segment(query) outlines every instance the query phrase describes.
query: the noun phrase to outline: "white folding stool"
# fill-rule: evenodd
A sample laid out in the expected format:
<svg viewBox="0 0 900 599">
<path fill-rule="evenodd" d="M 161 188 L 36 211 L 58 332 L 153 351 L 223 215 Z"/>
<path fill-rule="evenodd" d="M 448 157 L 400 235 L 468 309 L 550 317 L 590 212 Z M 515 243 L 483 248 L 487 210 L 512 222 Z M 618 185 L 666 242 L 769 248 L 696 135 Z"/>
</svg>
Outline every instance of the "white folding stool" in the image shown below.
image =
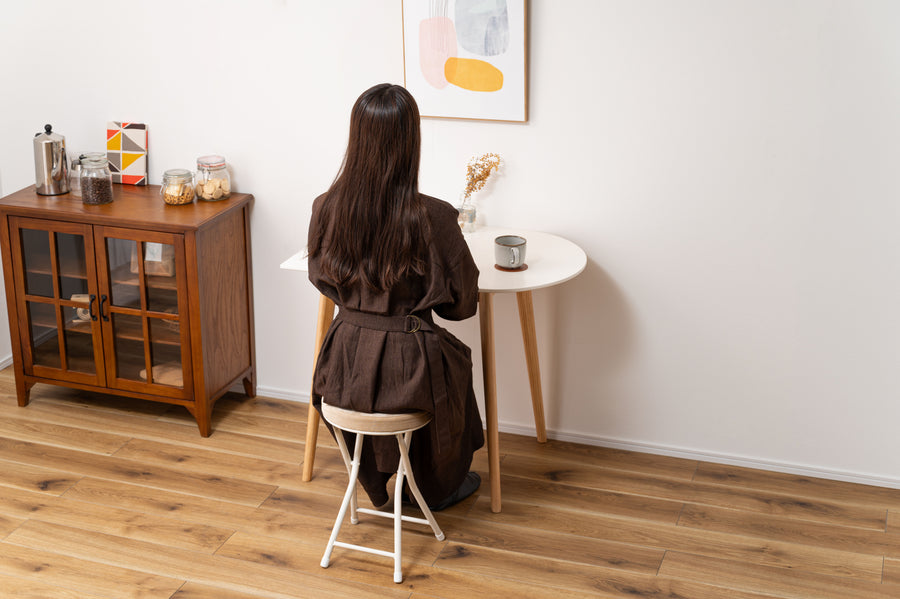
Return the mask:
<svg viewBox="0 0 900 599">
<path fill-rule="evenodd" d="M 402 583 L 401 558 L 401 525 L 403 521 L 430 525 L 437 539 L 441 542 L 445 537 L 420 492 L 413 476 L 408 453 L 412 432 L 426 426 L 431 420 L 431 416 L 424 412 L 399 413 L 395 414 L 358 412 L 329 405 L 322 401 L 322 415 L 337 431 L 336 438 L 350 477 L 344 497 L 321 563 L 322 568 L 328 568 L 332 551 L 335 546 L 394 558 L 394 582 Z M 400 452 L 400 457 L 395 484 L 393 513 L 357 507 L 356 491 L 363 440 L 366 435 L 377 436 L 393 435 L 397 439 Z M 358 523 L 358 512 L 394 519 L 394 551 L 390 552 L 353 544 L 336 541 L 348 508 L 350 509 L 350 518 L 353 525 Z M 400 499 L 404 478 L 408 479 L 409 489 L 426 518 L 420 518 L 402 515 Z M 357 434 L 352 460 L 341 430 Z"/>
</svg>

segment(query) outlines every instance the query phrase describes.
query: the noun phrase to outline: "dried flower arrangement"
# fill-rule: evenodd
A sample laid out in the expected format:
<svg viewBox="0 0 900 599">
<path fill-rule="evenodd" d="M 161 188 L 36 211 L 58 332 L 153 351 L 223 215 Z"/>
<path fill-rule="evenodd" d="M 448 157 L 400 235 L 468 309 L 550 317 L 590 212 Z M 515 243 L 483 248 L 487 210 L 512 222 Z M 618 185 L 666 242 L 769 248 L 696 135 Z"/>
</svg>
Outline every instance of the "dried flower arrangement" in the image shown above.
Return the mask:
<svg viewBox="0 0 900 599">
<path fill-rule="evenodd" d="M 470 232 L 475 230 L 476 212 L 472 196 L 476 192 L 482 189 L 492 173 L 500 168 L 502 160 L 498 154 L 488 153 L 478 157 L 474 157 L 469 160 L 467 167 L 466 187 L 461 194 L 461 203 L 458 209 L 459 213 L 458 222 L 463 232 Z"/>
<path fill-rule="evenodd" d="M 468 201 L 472 194 L 482 189 L 490 176 L 495 171 L 499 169 L 501 162 L 501 158 L 498 154 L 492 153 L 488 153 L 478 157 L 474 157 L 467 163 L 467 181 L 465 189 L 462 195 L 465 201 Z"/>
</svg>

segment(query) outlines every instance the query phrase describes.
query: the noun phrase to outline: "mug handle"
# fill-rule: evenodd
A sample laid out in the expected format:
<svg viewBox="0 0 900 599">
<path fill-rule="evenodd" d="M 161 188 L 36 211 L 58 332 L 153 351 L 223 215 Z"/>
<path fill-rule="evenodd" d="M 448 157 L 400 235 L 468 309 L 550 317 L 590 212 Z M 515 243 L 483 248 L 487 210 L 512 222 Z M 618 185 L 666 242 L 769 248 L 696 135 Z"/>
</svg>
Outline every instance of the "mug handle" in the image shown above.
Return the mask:
<svg viewBox="0 0 900 599">
<path fill-rule="evenodd" d="M 518 247 L 511 247 L 512 254 L 512 258 L 510 260 L 510 264 L 511 266 L 517 264 L 519 261 L 519 256 L 520 256 Z"/>
</svg>

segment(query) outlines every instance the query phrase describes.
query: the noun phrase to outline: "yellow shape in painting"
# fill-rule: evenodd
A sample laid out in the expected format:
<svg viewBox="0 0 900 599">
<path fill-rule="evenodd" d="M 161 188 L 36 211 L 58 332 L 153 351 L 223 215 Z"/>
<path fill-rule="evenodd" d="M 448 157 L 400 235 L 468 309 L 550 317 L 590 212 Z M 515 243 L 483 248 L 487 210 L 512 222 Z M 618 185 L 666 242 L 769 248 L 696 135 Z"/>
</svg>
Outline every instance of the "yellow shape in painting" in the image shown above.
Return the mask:
<svg viewBox="0 0 900 599">
<path fill-rule="evenodd" d="M 467 90 L 485 92 L 492 92 L 500 90 L 503 85 L 503 73 L 490 63 L 476 59 L 449 57 L 444 65 L 445 77 L 450 83 Z"/>
<path fill-rule="evenodd" d="M 136 161 L 144 155 L 140 153 L 130 153 L 122 152 L 122 170 L 125 169 Z"/>
<path fill-rule="evenodd" d="M 121 133 L 117 133 L 107 141 L 107 150 L 117 151 L 121 150 Z"/>
</svg>

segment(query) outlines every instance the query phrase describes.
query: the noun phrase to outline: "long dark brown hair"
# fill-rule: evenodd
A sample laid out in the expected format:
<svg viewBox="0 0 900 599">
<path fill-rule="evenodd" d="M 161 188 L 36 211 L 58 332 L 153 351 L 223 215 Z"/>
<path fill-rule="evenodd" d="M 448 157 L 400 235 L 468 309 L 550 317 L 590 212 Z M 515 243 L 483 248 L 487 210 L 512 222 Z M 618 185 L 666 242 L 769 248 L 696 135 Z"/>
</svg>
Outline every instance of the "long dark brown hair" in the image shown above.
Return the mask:
<svg viewBox="0 0 900 599">
<path fill-rule="evenodd" d="M 415 100 L 407 90 L 398 85 L 380 84 L 365 91 L 357 100 L 352 110 L 348 145 L 341 169 L 322 201 L 318 218 L 320 225 L 311 232 L 308 241 L 309 256 L 320 257 L 321 271 L 340 285 L 360 283 L 377 290 L 387 290 L 408 274 L 424 274 L 427 233 L 430 229 L 422 198 L 418 192 L 420 145 L 419 113 Z"/>
</svg>

